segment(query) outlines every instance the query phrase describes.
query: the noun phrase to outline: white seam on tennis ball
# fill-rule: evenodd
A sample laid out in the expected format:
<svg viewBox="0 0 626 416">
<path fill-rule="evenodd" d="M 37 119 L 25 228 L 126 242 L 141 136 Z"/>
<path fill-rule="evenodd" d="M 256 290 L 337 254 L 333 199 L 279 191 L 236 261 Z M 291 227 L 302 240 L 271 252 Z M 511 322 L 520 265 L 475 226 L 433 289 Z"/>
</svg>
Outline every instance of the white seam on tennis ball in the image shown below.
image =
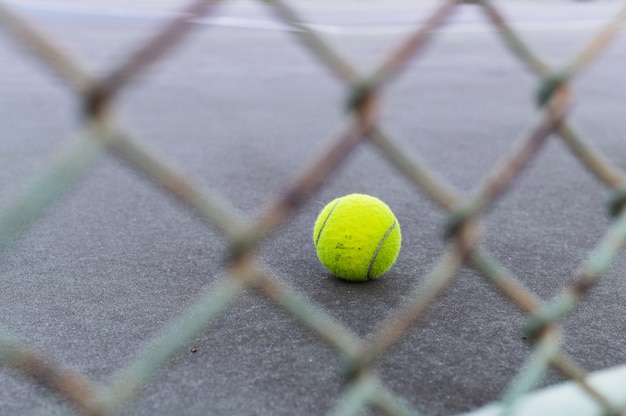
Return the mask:
<svg viewBox="0 0 626 416">
<path fill-rule="evenodd" d="M 321 237 L 321 235 L 325 227 L 327 222 L 331 216 L 334 210 L 341 201 L 341 198 L 340 200 L 336 202 L 334 206 L 331 209 L 324 221 L 320 229 L 316 239 L 315 242 L 315 247 L 317 248 L 318 243 Z"/>
<path fill-rule="evenodd" d="M 394 221 L 391 227 L 390 227 L 382 238 L 377 247 L 370 262 L 367 273 L 367 279 L 370 280 L 370 275 L 375 261 L 380 250 L 381 249 L 384 242 L 390 233 L 392 232 L 396 225 L 396 221 L 394 219 Z"/>
</svg>

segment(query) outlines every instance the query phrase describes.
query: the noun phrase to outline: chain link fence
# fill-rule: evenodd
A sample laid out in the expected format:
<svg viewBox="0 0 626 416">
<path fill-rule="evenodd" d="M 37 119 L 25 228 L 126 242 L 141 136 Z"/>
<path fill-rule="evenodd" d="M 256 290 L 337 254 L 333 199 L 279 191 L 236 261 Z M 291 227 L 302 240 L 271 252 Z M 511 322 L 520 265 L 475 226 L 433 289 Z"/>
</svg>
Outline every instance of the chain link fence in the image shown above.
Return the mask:
<svg viewBox="0 0 626 416">
<path fill-rule="evenodd" d="M 180 14 L 108 74 L 99 77 L 89 73 L 46 36 L 0 2 L 0 26 L 65 82 L 82 101 L 83 114 L 79 139 L 58 158 L 0 213 L 0 251 L 9 252 L 23 233 L 54 202 L 105 153 L 112 153 L 154 179 L 161 187 L 220 230 L 229 241 L 224 263 L 227 275 L 212 286 L 210 291 L 171 320 L 107 385 L 101 385 L 47 356 L 45 351 L 34 351 L 7 330 L 0 331 L 0 363 L 15 369 L 64 397 L 83 415 L 117 414 L 176 352 L 213 321 L 225 314 L 244 290 L 256 290 L 292 315 L 302 324 L 335 349 L 345 364 L 346 390 L 340 394 L 333 414 L 350 415 L 370 406 L 390 415 L 414 415 L 420 413 L 385 385 L 375 370 L 376 363 L 412 328 L 418 325 L 429 308 L 457 277 L 462 267 L 468 264 L 528 316 L 525 332 L 535 347 L 500 399 L 505 413 L 538 384 L 550 366 L 574 381 L 608 414 L 626 414 L 626 391 L 621 404 L 608 400 L 603 392 L 589 385 L 585 371 L 563 352 L 561 323 L 601 277 L 626 243 L 626 194 L 623 172 L 589 144 L 568 121 L 571 99 L 571 81 L 607 47 L 626 18 L 626 5 L 563 66 L 554 69 L 541 60 L 508 23 L 495 3 L 487 0 L 439 2 L 433 13 L 387 56 L 373 73 L 361 73 L 303 20 L 287 1 L 277 0 L 264 2 L 283 21 L 294 29 L 291 33 L 343 82 L 350 92 L 347 121 L 325 150 L 315 156 L 289 181 L 288 187 L 274 195 L 254 222 L 238 216 L 232 206 L 165 161 L 119 127 L 112 114 L 116 97 L 152 64 L 183 41 L 193 27 L 195 19 L 209 16 L 221 4 L 207 1 L 192 1 Z M 315 193 L 351 152 L 365 141 L 371 142 L 420 190 L 448 213 L 446 228 L 446 247 L 431 270 L 420 278 L 408 301 L 381 325 L 377 333 L 365 340 L 286 284 L 255 255 L 255 249 Z M 542 81 L 536 97 L 540 111 L 528 130 L 469 197 L 461 197 L 386 131 L 379 121 L 379 96 L 390 81 L 401 74 L 408 62 L 419 54 L 461 4 L 469 3 L 486 14 L 509 50 Z M 480 219 L 537 156 L 550 135 L 557 134 L 581 163 L 613 192 L 609 210 L 613 218 L 610 228 L 585 260 L 577 276 L 554 299 L 543 300 L 528 289 L 481 245 Z"/>
</svg>

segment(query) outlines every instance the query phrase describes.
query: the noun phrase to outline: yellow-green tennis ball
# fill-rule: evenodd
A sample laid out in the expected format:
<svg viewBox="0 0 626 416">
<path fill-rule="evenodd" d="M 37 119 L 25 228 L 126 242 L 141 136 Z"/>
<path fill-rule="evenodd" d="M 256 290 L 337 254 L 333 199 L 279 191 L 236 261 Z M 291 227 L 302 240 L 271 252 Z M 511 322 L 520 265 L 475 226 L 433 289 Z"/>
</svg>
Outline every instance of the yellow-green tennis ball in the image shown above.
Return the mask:
<svg viewBox="0 0 626 416">
<path fill-rule="evenodd" d="M 400 224 L 391 210 L 386 204 L 377 198 L 362 194 L 352 194 L 336 199 L 327 204 L 320 213 L 315 223 L 313 238 L 319 260 L 331 273 L 340 278 L 351 281 L 365 281 L 377 278 L 383 274 L 394 264 L 401 247 L 401 235 Z"/>
</svg>

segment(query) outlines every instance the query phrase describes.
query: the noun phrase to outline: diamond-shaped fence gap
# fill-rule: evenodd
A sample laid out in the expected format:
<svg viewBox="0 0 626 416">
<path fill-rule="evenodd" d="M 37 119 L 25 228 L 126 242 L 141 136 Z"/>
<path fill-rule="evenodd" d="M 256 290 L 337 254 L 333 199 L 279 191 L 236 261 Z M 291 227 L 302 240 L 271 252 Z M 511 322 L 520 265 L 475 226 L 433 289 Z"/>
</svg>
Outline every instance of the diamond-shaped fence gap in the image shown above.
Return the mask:
<svg viewBox="0 0 626 416">
<path fill-rule="evenodd" d="M 399 70 L 408 59 L 423 48 L 430 35 L 429 30 L 441 24 L 454 4 L 449 1 L 430 18 L 426 25 L 413 33 L 411 37 L 401 43 L 399 48 L 388 56 L 374 74 L 374 85 L 365 85 L 365 89 L 353 88 L 349 99 L 350 109 L 354 111 L 354 117 L 346 128 L 326 151 L 310 162 L 292 181 L 282 194 L 271 202 L 261 215 L 260 220 L 247 234 L 247 241 L 237 241 L 235 252 L 240 252 L 271 232 L 289 216 L 290 211 L 297 207 L 313 192 L 321 185 L 324 180 L 358 142 L 362 135 L 375 132 L 371 129 L 376 120 L 378 105 L 378 97 L 368 88 L 380 86 Z M 358 74 L 331 48 L 314 32 L 302 23 L 302 19 L 284 2 L 274 2 L 276 10 L 286 22 L 295 27 L 301 36 L 301 40 L 311 48 L 313 52 L 343 78 L 351 83 L 356 82 Z"/>
<path fill-rule="evenodd" d="M 549 297 L 569 281 L 587 254 L 604 234 L 609 224 L 605 208 L 607 193 L 597 181 L 580 168 L 578 161 L 571 155 L 562 143 L 552 140 L 531 164 L 515 185 L 514 191 L 507 194 L 493 206 L 484 219 L 485 233 L 485 246 L 504 266 L 513 271 L 524 284 L 542 297 Z M 562 214 L 572 207 L 578 208 L 567 215 Z M 591 217 L 583 212 L 596 212 L 595 216 Z M 554 263 L 554 255 L 561 260 Z"/>
<path fill-rule="evenodd" d="M 406 294 L 416 287 L 422 275 L 432 264 L 432 257 L 439 255 L 443 248 L 440 229 L 436 224 L 445 218 L 424 198 L 418 195 L 401 205 L 391 207 L 401 225 L 403 237 L 403 248 L 394 267 L 381 279 L 368 285 L 356 285 L 337 280 L 318 262 L 312 238 L 313 225 L 317 216 L 325 204 L 335 198 L 351 192 L 369 193 L 385 200 L 393 200 L 398 195 L 411 192 L 412 185 L 405 180 L 388 181 L 391 176 L 397 175 L 394 168 L 370 145 L 357 148 L 327 182 L 327 186 L 313 196 L 291 220 L 273 236 L 263 243 L 260 254 L 265 262 L 280 274 L 281 279 L 299 289 L 333 316 L 360 334 L 369 334 L 377 325 L 379 321 L 388 315 L 391 305 L 401 306 Z M 424 250 L 411 254 L 411 247 L 424 247 Z M 326 282 L 327 288 L 320 287 L 320 282 Z M 290 250 L 295 245 L 301 248 Z"/>
<path fill-rule="evenodd" d="M 26 235 L 20 250 L 4 268 L 11 290 L 1 292 L 4 304 L 21 313 L 9 316 L 20 317 L 17 322 L 9 322 L 13 328 L 32 327 L 31 334 L 20 334 L 35 346 L 48 351 L 63 361 L 77 367 L 100 380 L 125 362 L 114 358 L 122 351 L 133 352 L 184 306 L 195 300 L 196 294 L 214 280 L 223 254 L 217 236 L 198 219 L 188 215 L 188 211 L 127 170 L 121 168 L 118 161 L 114 159 L 100 165 L 75 190 L 72 194 Z M 110 233 L 111 223 L 120 224 L 124 232 Z M 167 212 L 167 221 L 158 220 L 155 215 Z M 158 237 L 164 233 L 169 235 L 166 243 Z M 167 231 L 175 229 L 191 238 Z M 144 206 L 141 211 L 133 211 L 132 206 Z M 73 253 L 66 259 L 63 253 Z"/>
<path fill-rule="evenodd" d="M 380 372 L 382 380 L 394 391 L 420 409 L 426 409 L 433 414 L 463 412 L 496 399 L 502 394 L 504 388 L 532 349 L 525 339 L 522 329 L 525 322 L 525 315 L 474 271 L 464 268 L 458 277 L 436 302 L 432 304 L 429 310 L 417 325 L 407 332 L 406 336 L 380 360 Z M 443 404 L 449 402 L 453 396 L 456 403 L 464 403 L 463 407 L 442 409 Z M 507 356 L 507 360 L 493 360 L 494 356 L 502 357 Z"/>
<path fill-rule="evenodd" d="M 199 31 L 175 52 L 169 60 L 159 62 L 142 83 L 131 88 L 122 106 L 123 116 L 141 136 L 148 138 L 161 150 L 185 166 L 185 170 L 206 186 L 221 193 L 243 211 L 254 212 L 286 183 L 286 179 L 299 170 L 317 149 L 321 149 L 345 116 L 341 104 L 344 91 L 319 65 L 284 33 L 259 31 L 255 37 L 242 37 L 240 32 L 216 27 Z M 270 60 L 264 51 L 269 47 L 284 51 L 281 61 Z M 226 186 L 234 178 L 239 178 L 240 187 Z M 311 78 L 316 80 L 316 89 L 310 89 Z M 194 63 L 181 68 L 179 61 Z"/>
<path fill-rule="evenodd" d="M 498 159 L 509 150 L 514 138 L 527 127 L 536 111 L 528 99 L 528 89 L 532 87 L 531 78 L 521 70 L 514 57 L 503 48 L 492 35 L 483 34 L 479 37 L 446 37 L 444 27 L 436 42 L 436 46 L 425 52 L 424 59 L 418 61 L 386 90 L 384 97 L 385 106 L 381 118 L 383 124 L 391 135 L 408 146 L 440 176 L 466 192 L 475 187 Z M 485 111 L 492 115 L 487 123 L 484 118 Z M 464 149 L 458 152 L 443 151 L 450 148 Z"/>
<path fill-rule="evenodd" d="M 342 389 L 343 381 L 339 374 L 341 364 L 338 353 L 286 312 L 262 295 L 248 289 L 229 311 L 221 315 L 208 330 L 199 332 L 186 349 L 181 349 L 163 368 L 163 376 L 148 385 L 137 401 L 124 408 L 129 414 L 164 405 L 158 397 L 171 397 L 159 411 L 175 412 L 180 403 L 179 398 L 184 396 L 192 410 L 196 407 L 200 397 L 207 398 L 210 405 L 196 410 L 216 414 L 239 414 L 248 412 L 253 405 L 256 412 L 268 414 L 288 414 L 291 408 L 285 407 L 289 397 L 299 397 L 298 411 L 323 414 L 332 408 L 337 392 Z"/>
<path fill-rule="evenodd" d="M 198 297 L 180 313 L 168 322 L 161 326 L 160 331 L 142 344 L 142 348 L 137 348 L 129 359 L 127 364 L 115 371 L 109 383 L 102 392 L 102 409 L 108 413 L 115 412 L 140 393 L 142 388 L 158 373 L 163 365 L 170 361 L 172 357 L 187 347 L 198 333 L 214 323 L 217 318 L 229 310 L 238 299 L 245 287 L 244 281 L 252 277 L 249 270 L 233 270 L 232 274 L 221 279 L 211 285 L 210 289 L 202 291 Z"/>
</svg>

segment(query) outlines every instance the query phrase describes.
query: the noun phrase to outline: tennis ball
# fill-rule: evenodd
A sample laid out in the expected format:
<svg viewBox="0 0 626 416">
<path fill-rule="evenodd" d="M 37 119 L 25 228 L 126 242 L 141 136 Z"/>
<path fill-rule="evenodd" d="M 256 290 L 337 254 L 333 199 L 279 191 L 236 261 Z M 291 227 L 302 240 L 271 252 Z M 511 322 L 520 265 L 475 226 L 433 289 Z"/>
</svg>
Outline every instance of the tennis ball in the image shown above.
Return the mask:
<svg viewBox="0 0 626 416">
<path fill-rule="evenodd" d="M 313 237 L 318 257 L 321 262 L 331 273 L 340 278 L 351 281 L 365 281 L 377 278 L 383 274 L 394 264 L 401 247 L 401 235 L 400 224 L 391 210 L 386 204 L 377 198 L 362 194 L 351 194 L 336 199 L 327 204 L 320 213 L 315 223 Z"/>
</svg>

